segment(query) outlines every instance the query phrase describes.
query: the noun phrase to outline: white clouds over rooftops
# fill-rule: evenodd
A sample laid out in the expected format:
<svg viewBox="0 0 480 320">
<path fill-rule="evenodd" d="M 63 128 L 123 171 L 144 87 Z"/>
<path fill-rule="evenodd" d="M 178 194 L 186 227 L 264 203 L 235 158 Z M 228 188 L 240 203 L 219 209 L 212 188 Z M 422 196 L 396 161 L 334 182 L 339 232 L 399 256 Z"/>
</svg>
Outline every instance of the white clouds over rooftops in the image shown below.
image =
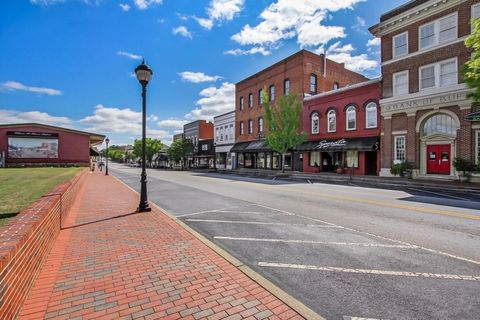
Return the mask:
<svg viewBox="0 0 480 320">
<path fill-rule="evenodd" d="M 118 51 L 117 54 L 117 55 L 124 56 L 131 59 L 136 60 L 141 60 L 142 58 L 142 56 L 140 55 L 134 54 L 127 52 L 122 51 Z"/>
<path fill-rule="evenodd" d="M 0 118 L 2 123 L 39 123 L 53 125 L 70 125 L 72 122 L 72 120 L 66 117 L 53 116 L 47 113 L 38 111 L 34 111 L 22 112 L 15 110 L 0 109 Z"/>
<path fill-rule="evenodd" d="M 54 96 L 63 94 L 62 91 L 54 89 L 41 87 L 28 86 L 16 81 L 8 81 L 4 83 L 3 83 L 1 87 L 2 88 L 11 91 L 24 91 L 31 92 L 39 94 L 44 94 Z"/>
<path fill-rule="evenodd" d="M 369 40 L 368 39 L 367 46 L 367 47 L 371 47 L 380 46 L 381 42 L 381 39 L 379 38 L 373 38 Z"/>
<path fill-rule="evenodd" d="M 187 120 L 173 119 L 172 118 L 170 119 L 162 120 L 158 122 L 158 126 L 163 129 L 173 129 L 176 131 L 181 129 L 183 133 L 183 126 L 189 122 Z"/>
<path fill-rule="evenodd" d="M 288 0 L 278 0 L 271 4 L 260 14 L 261 22 L 255 26 L 245 25 L 241 31 L 230 38 L 241 45 L 253 45 L 265 47 L 276 47 L 284 40 L 297 37 L 297 41 L 301 47 L 310 46 L 320 46 L 326 44 L 329 40 L 345 37 L 345 28 L 340 26 L 326 26 L 322 25 L 323 21 L 328 19 L 329 13 L 347 9 L 353 9 L 353 6 L 364 0 L 312 0 L 308 1 Z"/>
<path fill-rule="evenodd" d="M 187 71 L 179 73 L 179 75 L 183 81 L 195 83 L 210 82 L 214 82 L 222 78 L 223 77 L 217 76 L 209 76 L 202 72 L 196 72 Z"/>
<path fill-rule="evenodd" d="M 206 119 L 210 120 L 215 116 L 235 109 L 235 85 L 231 83 L 225 82 L 218 88 L 216 87 L 210 87 L 203 90 L 198 94 L 202 97 L 196 102 L 197 108 L 185 115 L 185 119 L 191 120 Z"/>
<path fill-rule="evenodd" d="M 180 26 L 178 27 L 173 29 L 172 32 L 175 35 L 179 34 L 180 35 L 185 37 L 188 38 L 192 39 L 193 38 L 192 35 L 185 26 Z"/>
<path fill-rule="evenodd" d="M 264 56 L 270 55 L 271 53 L 271 51 L 262 47 L 254 47 L 252 48 L 247 50 L 239 49 L 240 48 L 225 51 L 224 53 L 228 55 L 238 56 L 245 55 L 260 54 Z"/>
<path fill-rule="evenodd" d="M 356 50 L 351 44 L 343 45 L 338 41 L 331 46 L 327 50 L 327 58 L 328 58 L 339 63 L 345 63 L 345 67 L 353 71 L 359 72 L 370 71 L 375 69 L 379 67 L 379 62 L 370 58 L 367 54 L 353 55 L 351 54 Z"/>
</svg>

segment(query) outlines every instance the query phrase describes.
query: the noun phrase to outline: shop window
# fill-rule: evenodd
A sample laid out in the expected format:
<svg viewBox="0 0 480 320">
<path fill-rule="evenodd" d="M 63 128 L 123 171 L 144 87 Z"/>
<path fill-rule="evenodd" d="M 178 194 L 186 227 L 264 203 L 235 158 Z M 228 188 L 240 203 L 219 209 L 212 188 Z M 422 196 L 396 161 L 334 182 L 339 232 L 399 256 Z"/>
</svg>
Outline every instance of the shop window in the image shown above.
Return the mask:
<svg viewBox="0 0 480 320">
<path fill-rule="evenodd" d="M 336 132 L 336 114 L 335 110 L 330 110 L 328 113 L 327 117 L 328 119 L 328 132 Z"/>
<path fill-rule="evenodd" d="M 244 98 L 242 97 L 240 97 L 240 110 L 243 111 L 244 109 Z"/>
<path fill-rule="evenodd" d="M 249 120 L 248 123 L 248 134 L 252 134 L 253 132 L 253 120 Z"/>
<path fill-rule="evenodd" d="M 423 135 L 426 136 L 434 134 L 442 134 L 452 136 L 456 136 L 457 127 L 455 122 L 453 118 L 446 114 L 436 114 L 429 118 L 425 123 L 423 127 Z"/>
<path fill-rule="evenodd" d="M 317 94 L 317 76 L 315 74 L 311 74 L 310 77 L 310 94 Z"/>
<path fill-rule="evenodd" d="M 237 156 L 238 162 L 238 166 L 240 167 L 244 167 L 245 163 L 244 165 L 244 154 L 242 153 L 238 153 Z"/>
<path fill-rule="evenodd" d="M 266 156 L 266 168 L 268 169 L 272 168 L 272 155 L 271 153 L 267 153 Z"/>
<path fill-rule="evenodd" d="M 347 131 L 356 129 L 356 107 L 354 106 L 348 106 L 346 110 L 346 129 Z"/>
<path fill-rule="evenodd" d="M 350 168 L 352 167 L 357 168 L 358 168 L 358 151 L 347 151 L 346 154 L 346 166 Z"/>
<path fill-rule="evenodd" d="M 253 96 L 253 95 L 251 92 L 249 95 L 249 108 L 253 108 L 254 101 Z"/>
<path fill-rule="evenodd" d="M 259 154 L 258 152 L 257 159 L 257 168 L 264 169 L 265 167 L 265 153 L 260 152 Z"/>
<path fill-rule="evenodd" d="M 377 126 L 377 104 L 373 102 L 369 102 L 371 103 L 368 103 L 365 109 L 366 111 L 366 128 L 376 128 Z"/>
<path fill-rule="evenodd" d="M 400 163 L 405 162 L 405 157 L 406 147 L 405 136 L 395 136 L 394 139 L 394 163 Z"/>
<path fill-rule="evenodd" d="M 400 95 L 407 94 L 409 93 L 408 82 L 408 71 L 401 71 L 403 72 L 395 73 L 393 75 L 393 95 L 396 96 Z"/>
<path fill-rule="evenodd" d="M 312 167 L 318 167 L 320 163 L 320 152 L 318 151 L 314 151 L 316 152 L 310 152 L 309 154 L 310 160 L 309 165 Z"/>
<path fill-rule="evenodd" d="M 244 124 L 245 123 L 241 122 L 239 124 L 239 134 L 242 135 L 244 134 Z"/>
<path fill-rule="evenodd" d="M 319 114 L 316 112 L 314 112 L 311 117 L 311 133 L 314 134 L 319 134 Z"/>
<path fill-rule="evenodd" d="M 275 99 L 275 86 L 273 85 L 271 85 L 269 89 L 269 99 L 270 101 L 274 101 Z"/>
<path fill-rule="evenodd" d="M 285 168 L 287 169 L 291 169 L 292 165 L 292 154 L 290 153 L 286 153 L 284 157 L 285 161 Z"/>
<path fill-rule="evenodd" d="M 280 161 L 281 157 L 280 154 L 276 153 L 274 153 L 272 159 L 272 166 L 273 164 L 272 168 L 275 169 L 279 169 L 280 167 Z"/>
<path fill-rule="evenodd" d="M 400 34 L 393 37 L 393 44 L 392 42 L 393 48 L 393 58 L 395 58 L 403 56 L 408 54 L 408 32 L 405 32 Z"/>
<path fill-rule="evenodd" d="M 290 94 L 290 81 L 291 80 L 287 79 L 285 80 L 284 81 L 284 95 L 287 96 Z"/>
</svg>

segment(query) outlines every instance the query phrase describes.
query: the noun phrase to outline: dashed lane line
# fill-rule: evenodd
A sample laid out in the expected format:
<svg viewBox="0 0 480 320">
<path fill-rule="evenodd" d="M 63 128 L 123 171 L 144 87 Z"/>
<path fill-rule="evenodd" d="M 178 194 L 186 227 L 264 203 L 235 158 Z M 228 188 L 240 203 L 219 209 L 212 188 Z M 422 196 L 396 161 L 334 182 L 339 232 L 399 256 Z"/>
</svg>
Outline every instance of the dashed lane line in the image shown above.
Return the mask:
<svg viewBox="0 0 480 320">
<path fill-rule="evenodd" d="M 213 239 L 223 240 L 242 241 L 263 242 L 284 243 L 307 244 L 331 245 L 344 246 L 349 246 L 372 247 L 394 248 L 407 249 L 416 249 L 416 246 L 404 245 L 381 244 L 375 243 L 364 243 L 342 242 L 329 242 L 325 241 L 303 240 L 276 239 L 260 238 L 246 238 L 234 237 L 214 236 Z"/>
<path fill-rule="evenodd" d="M 377 275 L 394 276 L 409 277 L 420 278 L 441 279 L 452 280 L 475 281 L 480 281 L 480 276 L 463 275 L 447 274 L 441 274 L 417 272 L 392 271 L 388 270 L 363 269 L 341 268 L 337 267 L 319 266 L 309 265 L 289 264 L 279 263 L 263 262 L 259 262 L 258 266 L 264 267 L 309 270 L 329 272 L 347 273 L 364 274 Z"/>
<path fill-rule="evenodd" d="M 199 222 L 214 223 L 237 224 L 260 225 L 267 225 L 290 226 L 295 226 L 321 228 L 340 228 L 338 227 L 329 225 L 311 224 L 294 224 L 290 223 L 270 222 L 248 221 L 231 220 L 199 219 L 186 219 L 186 221 L 191 222 Z"/>
</svg>

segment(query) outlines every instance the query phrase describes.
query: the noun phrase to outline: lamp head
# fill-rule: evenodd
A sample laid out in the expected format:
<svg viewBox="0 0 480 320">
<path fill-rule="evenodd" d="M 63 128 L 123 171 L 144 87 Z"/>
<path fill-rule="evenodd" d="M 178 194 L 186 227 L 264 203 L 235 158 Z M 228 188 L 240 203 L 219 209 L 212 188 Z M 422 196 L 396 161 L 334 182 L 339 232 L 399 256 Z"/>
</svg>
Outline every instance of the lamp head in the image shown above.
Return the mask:
<svg viewBox="0 0 480 320">
<path fill-rule="evenodd" d="M 153 72 L 149 66 L 145 64 L 144 59 L 143 59 L 141 64 L 135 68 L 135 73 L 138 80 L 142 85 L 147 84 L 151 80 L 153 73 Z"/>
</svg>

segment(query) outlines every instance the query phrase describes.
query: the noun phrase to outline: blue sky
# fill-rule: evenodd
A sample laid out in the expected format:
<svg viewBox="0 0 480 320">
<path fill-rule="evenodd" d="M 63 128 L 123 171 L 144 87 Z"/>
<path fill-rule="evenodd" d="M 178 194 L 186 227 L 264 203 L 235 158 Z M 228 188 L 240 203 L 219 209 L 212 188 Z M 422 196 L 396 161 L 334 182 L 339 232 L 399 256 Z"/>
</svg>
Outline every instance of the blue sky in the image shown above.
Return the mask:
<svg viewBox="0 0 480 320">
<path fill-rule="evenodd" d="M 316 52 L 327 51 L 328 57 L 370 77 L 379 76 L 379 47 L 368 31 L 368 27 L 378 22 L 381 14 L 407 1 L 405 0 L 268 0 L 1 0 L 0 6 L 0 123 L 38 122 L 75 128 L 108 135 L 113 144 L 128 144 L 140 136 L 140 86 L 132 74 L 142 55 L 155 72 L 148 88 L 148 135 L 169 143 L 173 134 L 179 131 L 185 122 L 200 119 L 211 119 L 214 115 L 234 110 L 234 83 L 304 48 Z"/>
</svg>

